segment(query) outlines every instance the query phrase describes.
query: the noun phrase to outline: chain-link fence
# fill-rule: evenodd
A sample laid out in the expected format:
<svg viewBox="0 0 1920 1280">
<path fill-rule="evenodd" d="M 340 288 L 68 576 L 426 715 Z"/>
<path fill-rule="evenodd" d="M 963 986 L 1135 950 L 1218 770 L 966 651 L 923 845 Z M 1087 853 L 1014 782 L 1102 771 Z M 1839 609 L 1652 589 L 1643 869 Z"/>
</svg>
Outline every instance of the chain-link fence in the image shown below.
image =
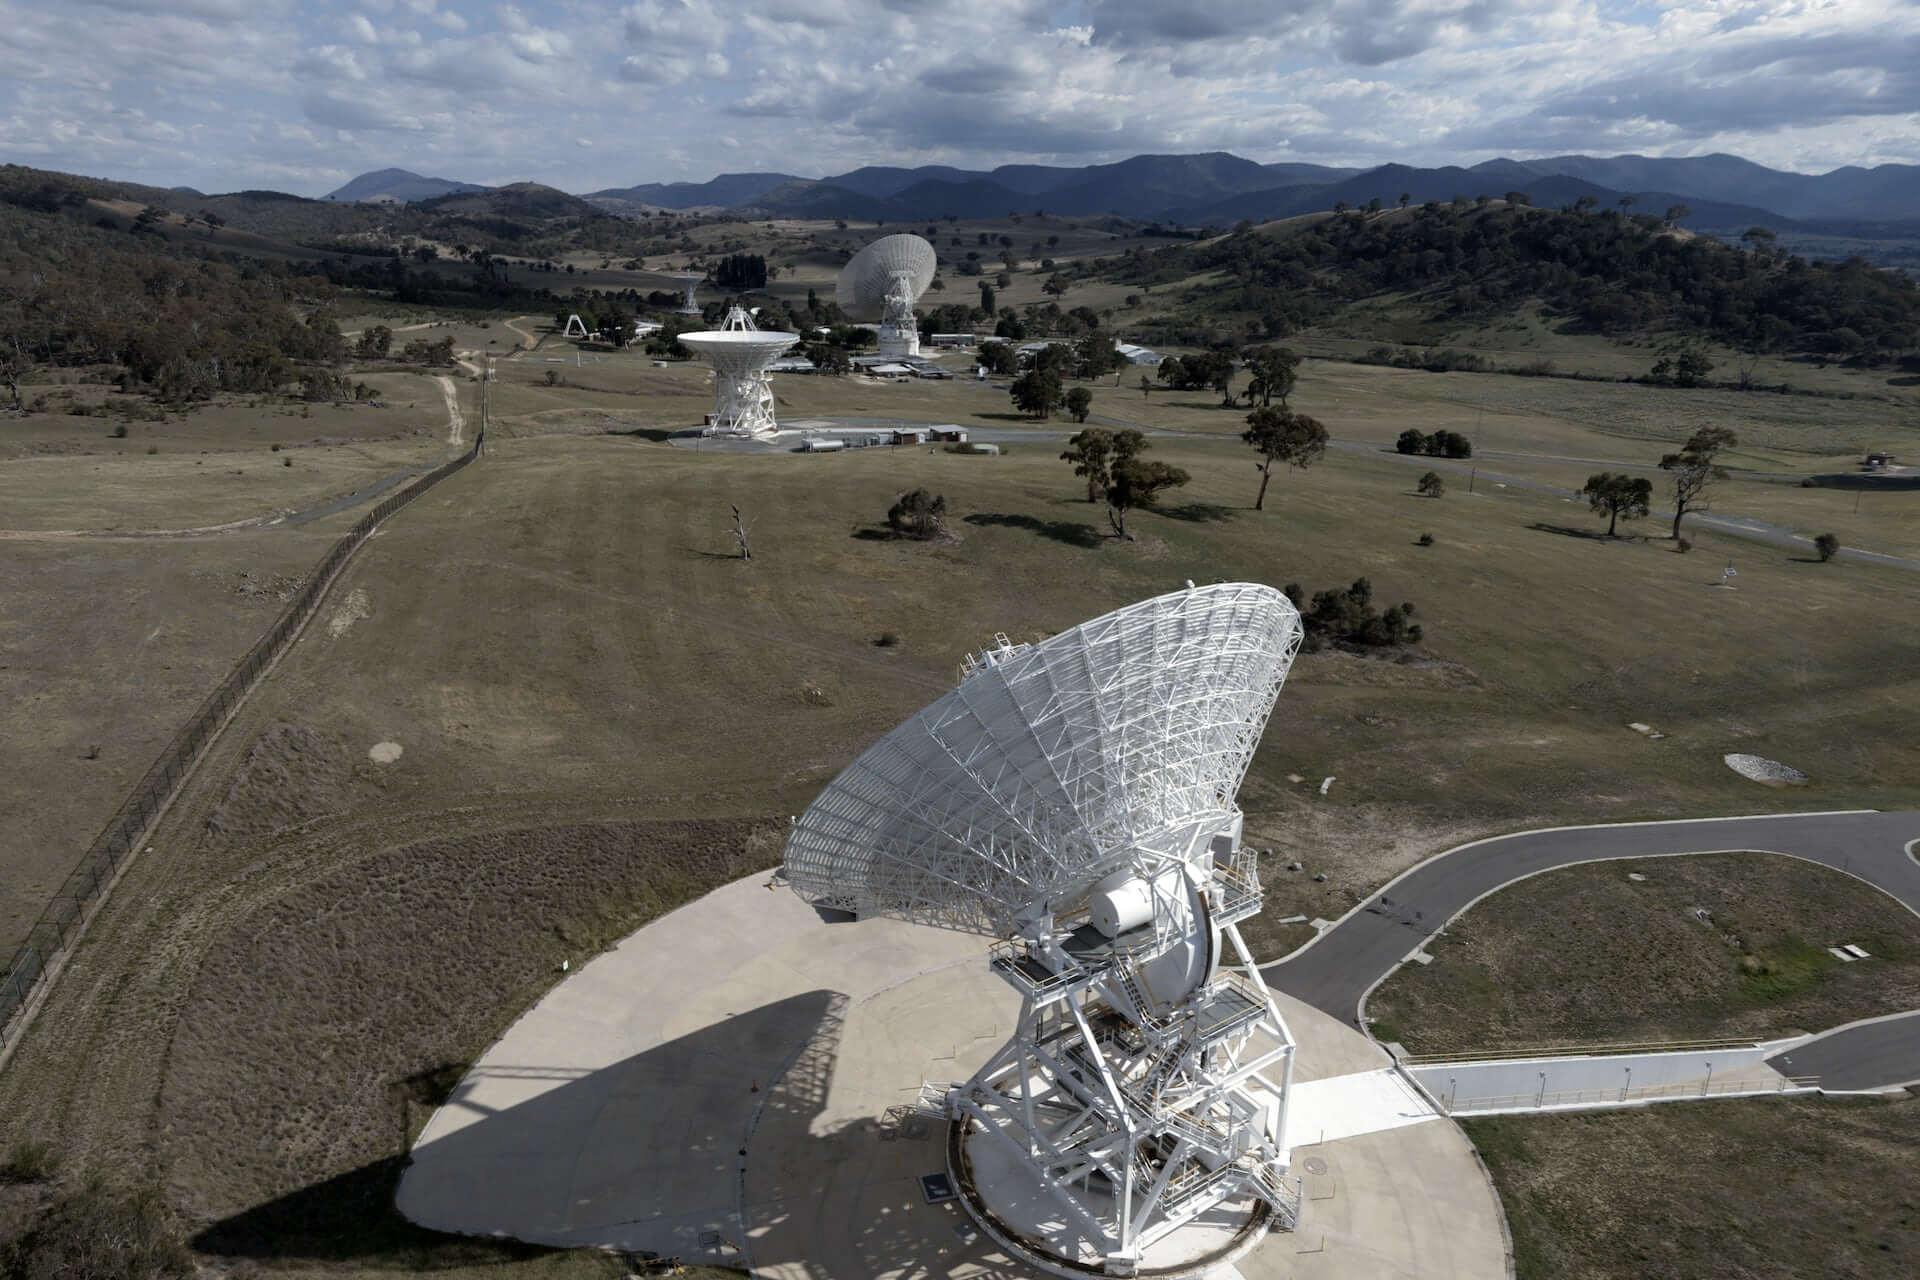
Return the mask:
<svg viewBox="0 0 1920 1280">
<path fill-rule="evenodd" d="M 122 866 L 141 845 L 201 755 L 260 678 L 297 637 L 348 560 L 380 522 L 479 456 L 485 435 L 484 383 L 482 425 L 470 448 L 379 503 L 332 547 L 269 631 L 249 651 L 171 741 L 58 890 L 0 976 L 0 1047 L 24 1025 L 21 1015 L 39 983 L 64 954 Z"/>
</svg>

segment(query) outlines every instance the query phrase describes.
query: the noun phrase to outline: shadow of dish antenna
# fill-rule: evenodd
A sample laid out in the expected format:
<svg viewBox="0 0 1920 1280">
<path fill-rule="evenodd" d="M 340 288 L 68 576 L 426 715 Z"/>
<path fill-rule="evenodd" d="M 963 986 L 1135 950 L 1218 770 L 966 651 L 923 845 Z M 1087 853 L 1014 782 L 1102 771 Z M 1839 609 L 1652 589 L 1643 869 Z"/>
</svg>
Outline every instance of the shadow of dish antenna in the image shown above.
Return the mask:
<svg viewBox="0 0 1920 1280">
<path fill-rule="evenodd" d="M 1187 1275 L 1233 1262 L 1270 1230 L 1296 1224 L 1301 1200 L 1284 1137 L 1294 1043 L 1236 928 L 1262 906 L 1253 850 L 1244 847 L 1236 794 L 1303 635 L 1297 611 L 1281 593 L 1262 585 L 1221 582 L 1139 602 L 1032 645 L 997 641 L 965 663 L 959 685 L 877 742 L 842 773 L 793 824 L 783 863 L 789 884 L 826 918 L 888 917 L 992 937 L 989 965 L 1023 1000 L 1016 1032 L 971 1079 L 947 1089 L 948 1174 L 974 1222 L 1011 1254 L 1056 1275 Z"/>
</svg>

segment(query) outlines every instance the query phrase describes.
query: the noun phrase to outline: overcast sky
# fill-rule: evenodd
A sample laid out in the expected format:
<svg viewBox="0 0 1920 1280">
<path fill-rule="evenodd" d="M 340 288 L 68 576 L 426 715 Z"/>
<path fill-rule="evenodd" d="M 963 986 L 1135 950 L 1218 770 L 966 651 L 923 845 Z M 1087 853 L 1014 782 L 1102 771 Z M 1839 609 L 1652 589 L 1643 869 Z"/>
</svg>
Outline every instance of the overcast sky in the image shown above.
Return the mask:
<svg viewBox="0 0 1920 1280">
<path fill-rule="evenodd" d="M 486 185 L 530 179 L 577 191 L 758 169 L 819 176 L 866 164 L 1098 163 L 1144 152 L 1231 151 L 1250 159 L 1351 165 L 1471 163 L 1495 156 L 1735 153 L 1775 167 L 1817 172 L 1841 165 L 1920 161 L 1920 0 L 1693 0 L 1687 3 L 1537 0 L 660 0 L 502 4 L 473 0 L 0 0 L 0 160 L 212 192 L 258 186 L 321 195 L 359 172 L 390 165 Z"/>
</svg>

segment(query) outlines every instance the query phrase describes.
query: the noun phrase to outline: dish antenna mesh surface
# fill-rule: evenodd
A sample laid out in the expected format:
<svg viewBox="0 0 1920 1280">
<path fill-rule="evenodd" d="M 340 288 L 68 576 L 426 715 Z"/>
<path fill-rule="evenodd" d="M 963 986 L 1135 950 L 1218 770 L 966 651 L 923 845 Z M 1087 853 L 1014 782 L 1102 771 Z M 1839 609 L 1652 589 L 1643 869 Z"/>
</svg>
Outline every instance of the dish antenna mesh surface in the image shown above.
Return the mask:
<svg viewBox="0 0 1920 1280">
<path fill-rule="evenodd" d="M 767 366 L 800 340 L 796 333 L 757 330 L 748 314 L 736 306 L 728 314 L 721 329 L 680 334 L 679 341 L 715 369 L 716 408 L 706 434 L 741 436 L 768 436 L 778 431 Z"/>
<path fill-rule="evenodd" d="M 910 234 L 896 234 L 881 238 L 862 249 L 844 266 L 836 285 L 836 303 L 850 316 L 858 318 L 878 317 L 880 323 L 878 353 L 883 356 L 919 356 L 919 330 L 911 308 L 931 283 L 936 269 L 935 249 L 925 238 Z"/>
<path fill-rule="evenodd" d="M 1241 847 L 1236 794 L 1302 636 L 1297 611 L 1279 591 L 1255 584 L 1214 584 L 1139 602 L 1033 645 L 998 641 L 966 664 L 960 685 L 887 735 L 851 764 L 796 821 L 784 857 L 790 884 L 818 908 L 914 921 L 997 937 L 990 964 L 1023 998 L 1016 1034 L 972 1079 L 947 1091 L 950 1173 L 980 1227 L 1015 1254 L 1058 1274 L 1117 1274 L 1224 1264 L 1254 1246 L 1265 1227 L 1297 1220 L 1300 1188 L 1289 1178 L 1283 1119 L 1294 1044 L 1236 929 L 1262 902 L 1252 851 Z M 1221 968 L 1227 947 L 1239 955 L 1246 977 Z"/>
</svg>

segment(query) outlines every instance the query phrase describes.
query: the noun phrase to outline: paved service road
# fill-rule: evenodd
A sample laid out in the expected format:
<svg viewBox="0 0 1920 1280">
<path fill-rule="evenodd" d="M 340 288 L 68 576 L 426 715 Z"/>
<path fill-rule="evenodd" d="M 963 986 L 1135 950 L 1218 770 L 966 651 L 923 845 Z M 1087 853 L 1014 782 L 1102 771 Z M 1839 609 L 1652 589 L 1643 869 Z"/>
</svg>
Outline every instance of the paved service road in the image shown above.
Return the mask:
<svg viewBox="0 0 1920 1280">
<path fill-rule="evenodd" d="M 1920 867 L 1904 848 L 1920 835 L 1920 813 L 1866 811 L 1615 825 L 1530 831 L 1464 845 L 1416 866 L 1378 892 L 1298 954 L 1261 970 L 1267 983 L 1356 1027 L 1365 994 L 1417 947 L 1481 897 L 1527 875 L 1587 861 L 1695 853 L 1754 850 L 1798 856 L 1848 872 L 1879 887 L 1920 913 Z M 1910 1065 L 1897 1082 L 1920 1077 L 1920 1019 L 1893 1025 L 1904 1029 L 1840 1040 L 1823 1053 L 1839 1055 L 1848 1044 L 1890 1066 L 1896 1059 Z M 1793 1074 L 1816 1074 L 1796 1056 Z"/>
<path fill-rule="evenodd" d="M 1920 1010 L 1898 1017 L 1845 1027 L 1813 1039 L 1768 1059 L 1768 1065 L 1787 1076 L 1818 1076 L 1823 1089 L 1844 1091 L 1880 1088 L 1920 1081 Z"/>
</svg>

